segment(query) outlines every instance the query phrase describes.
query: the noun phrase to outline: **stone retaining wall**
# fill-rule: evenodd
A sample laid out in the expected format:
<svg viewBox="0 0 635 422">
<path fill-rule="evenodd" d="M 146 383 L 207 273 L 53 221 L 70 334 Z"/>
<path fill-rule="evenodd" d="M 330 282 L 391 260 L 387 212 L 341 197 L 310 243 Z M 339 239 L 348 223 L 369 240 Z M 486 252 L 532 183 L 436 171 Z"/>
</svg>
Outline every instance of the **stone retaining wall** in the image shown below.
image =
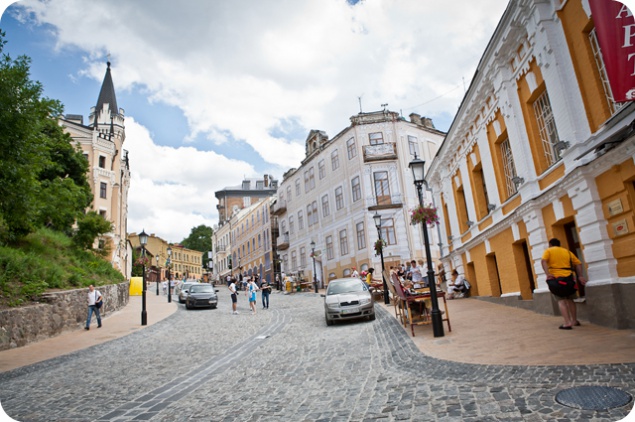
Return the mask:
<svg viewBox="0 0 635 422">
<path fill-rule="evenodd" d="M 78 289 L 44 294 L 38 304 L 18 308 L 14 308 L 0 311 L 0 351 L 23 346 L 35 341 L 41 340 L 58 335 L 67 330 L 74 330 L 84 325 L 87 317 L 87 296 L 88 288 Z M 129 298 L 129 282 L 124 283 L 97 287 L 104 297 L 104 304 L 100 311 L 102 318 L 128 304 Z"/>
</svg>

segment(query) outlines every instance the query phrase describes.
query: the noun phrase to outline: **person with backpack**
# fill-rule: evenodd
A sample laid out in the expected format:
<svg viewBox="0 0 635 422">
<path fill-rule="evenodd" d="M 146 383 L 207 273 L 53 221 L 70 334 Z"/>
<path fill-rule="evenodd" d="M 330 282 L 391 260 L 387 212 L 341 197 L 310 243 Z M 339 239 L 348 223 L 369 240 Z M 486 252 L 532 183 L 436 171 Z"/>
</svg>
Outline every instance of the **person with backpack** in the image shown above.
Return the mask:
<svg viewBox="0 0 635 422">
<path fill-rule="evenodd" d="M 565 323 L 558 328 L 565 330 L 571 330 L 573 326 L 581 325 L 577 319 L 577 311 L 575 302 L 572 300 L 576 297 L 575 282 L 573 278 L 575 272 L 578 282 L 584 286 L 587 282 L 583 276 L 581 262 L 572 252 L 560 246 L 561 244 L 558 238 L 553 238 L 549 240 L 549 247 L 543 254 L 541 262 L 542 267 L 547 277 L 547 282 L 554 298 L 557 300 L 559 308 Z M 555 290 L 554 286 L 565 288 L 560 290 Z"/>
</svg>

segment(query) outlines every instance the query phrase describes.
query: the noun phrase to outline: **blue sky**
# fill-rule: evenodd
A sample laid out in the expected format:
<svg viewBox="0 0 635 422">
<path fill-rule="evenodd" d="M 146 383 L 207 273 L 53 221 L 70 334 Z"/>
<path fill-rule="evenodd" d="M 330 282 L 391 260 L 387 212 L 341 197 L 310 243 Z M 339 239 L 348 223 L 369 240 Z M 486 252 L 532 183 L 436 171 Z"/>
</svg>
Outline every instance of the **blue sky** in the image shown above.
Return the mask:
<svg viewBox="0 0 635 422">
<path fill-rule="evenodd" d="M 380 110 L 386 102 L 389 110 L 430 117 L 440 131 L 448 128 L 485 47 L 508 2 L 504 0 L 425 2 L 410 0 L 277 0 L 217 2 L 204 1 L 128 0 L 23 0 L 14 3 L 1 15 L 0 28 L 7 33 L 5 52 L 14 57 L 24 54 L 32 58 L 32 78 L 43 83 L 45 95 L 63 102 L 66 113 L 88 116 L 90 107 L 95 106 L 109 53 L 118 104 L 125 109 L 127 138 L 124 146 L 130 153 L 133 175 L 129 207 L 129 231 L 147 230 L 172 241 L 181 241 L 195 225 L 217 223 L 215 191 L 238 183 L 245 177 L 261 177 L 266 173 L 278 178 L 288 169 L 299 165 L 304 156 L 304 140 L 311 129 L 321 129 L 332 137 L 350 124 L 350 116 L 359 113 L 359 96 L 364 111 Z M 0 0 L 0 10 L 12 2 Z"/>
</svg>

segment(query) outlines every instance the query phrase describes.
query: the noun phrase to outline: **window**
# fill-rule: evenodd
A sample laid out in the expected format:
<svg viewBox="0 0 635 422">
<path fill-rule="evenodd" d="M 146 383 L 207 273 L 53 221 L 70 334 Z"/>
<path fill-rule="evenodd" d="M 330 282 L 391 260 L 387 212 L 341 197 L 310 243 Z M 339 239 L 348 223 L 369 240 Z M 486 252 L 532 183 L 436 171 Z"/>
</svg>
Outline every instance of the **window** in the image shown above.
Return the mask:
<svg viewBox="0 0 635 422">
<path fill-rule="evenodd" d="M 336 206 L 336 210 L 341 210 L 344 206 L 343 194 L 342 187 L 340 186 L 335 189 Z"/>
<path fill-rule="evenodd" d="M 341 255 L 347 255 L 348 253 L 348 245 L 346 229 L 339 231 L 340 252 Z"/>
<path fill-rule="evenodd" d="M 292 234 L 294 233 L 294 221 L 293 216 L 289 216 L 289 233 Z"/>
<path fill-rule="evenodd" d="M 100 198 L 102 198 L 106 199 L 107 197 L 107 183 L 103 182 L 101 182 L 100 185 Z"/>
<path fill-rule="evenodd" d="M 99 167 L 105 169 L 106 163 L 106 157 L 100 155 L 99 158 Z"/>
<path fill-rule="evenodd" d="M 334 257 L 333 245 L 333 241 L 332 236 L 327 236 L 325 240 L 326 246 L 327 259 L 331 261 Z"/>
<path fill-rule="evenodd" d="M 296 197 L 299 197 L 301 193 L 300 182 L 300 180 L 298 179 L 295 180 L 295 185 Z"/>
<path fill-rule="evenodd" d="M 292 199 L 291 186 L 288 186 L 286 190 L 287 192 L 287 200 L 289 203 Z"/>
<path fill-rule="evenodd" d="M 352 187 L 352 201 L 355 202 L 361 199 L 361 191 L 360 178 L 361 177 L 357 176 L 352 179 L 351 183 Z"/>
<path fill-rule="evenodd" d="M 392 218 L 384 219 L 382 217 L 381 224 L 381 228 L 382 238 L 386 243 L 388 245 L 393 245 L 397 243 L 396 238 L 394 225 L 394 221 Z"/>
<path fill-rule="evenodd" d="M 297 268 L 297 258 L 296 251 L 292 251 L 291 254 L 291 267 L 292 271 L 295 271 Z"/>
<path fill-rule="evenodd" d="M 504 174 L 507 197 L 508 198 L 515 194 L 517 191 L 517 187 L 513 180 L 517 176 L 514 162 L 509 141 L 509 139 L 505 139 L 504 141 L 499 144 L 500 152 L 502 158 L 503 164 L 503 170 Z"/>
<path fill-rule="evenodd" d="M 339 160 L 338 151 L 336 150 L 331 153 L 331 158 L 332 170 L 334 171 L 339 168 Z"/>
<path fill-rule="evenodd" d="M 545 156 L 548 166 L 551 166 L 557 162 L 560 158 L 558 153 L 555 149 L 555 145 L 559 140 L 554 118 L 548 94 L 545 90 L 533 104 L 534 111 L 539 130 Z"/>
<path fill-rule="evenodd" d="M 375 133 L 370 133 L 369 135 L 369 139 L 370 145 L 377 145 L 382 144 L 384 143 L 383 138 L 383 133 L 381 132 L 377 132 Z"/>
<path fill-rule="evenodd" d="M 324 178 L 325 176 L 325 164 L 324 160 L 321 160 L 318 164 L 319 178 L 320 180 Z"/>
<path fill-rule="evenodd" d="M 105 220 L 106 218 L 106 214 L 107 214 L 106 210 L 100 210 L 99 213 L 99 215 L 103 217 Z"/>
<path fill-rule="evenodd" d="M 313 224 L 317 224 L 318 222 L 318 214 L 317 201 L 313 201 L 312 206 L 313 223 Z"/>
<path fill-rule="evenodd" d="M 303 214 L 302 210 L 301 209 L 299 212 L 298 210 L 298 229 L 300 230 L 304 229 Z"/>
<path fill-rule="evenodd" d="M 306 194 L 310 189 L 309 175 L 309 171 L 308 170 L 304 172 L 304 190 Z"/>
<path fill-rule="evenodd" d="M 309 204 L 307 206 L 307 223 L 309 227 L 311 227 L 313 223 L 312 206 L 313 205 Z"/>
<path fill-rule="evenodd" d="M 375 191 L 377 203 L 379 205 L 391 204 L 391 199 L 390 190 L 387 171 L 381 171 L 373 173 L 374 179 Z"/>
<path fill-rule="evenodd" d="M 300 267 L 303 268 L 306 266 L 306 251 L 305 247 L 301 247 L 300 250 Z"/>
<path fill-rule="evenodd" d="M 356 224 L 357 243 L 358 249 L 358 250 L 362 250 L 366 248 L 365 230 L 363 221 L 361 222 Z"/>
<path fill-rule="evenodd" d="M 322 207 L 323 217 L 327 217 L 330 213 L 329 200 L 328 195 L 324 195 L 322 198 Z"/>
<path fill-rule="evenodd" d="M 615 102 L 614 98 L 607 74 L 603 58 L 602 58 L 595 28 L 589 33 L 589 38 L 596 64 L 600 74 L 600 76 L 605 93 L 611 115 L 628 103 L 619 103 Z"/>
<path fill-rule="evenodd" d="M 417 140 L 417 138 L 413 136 L 408 135 L 408 142 L 410 155 L 420 157 Z"/>
<path fill-rule="evenodd" d="M 251 204 L 251 197 L 244 197 L 243 200 L 243 206 L 245 207 L 249 207 Z"/>
<path fill-rule="evenodd" d="M 357 156 L 356 144 L 355 143 L 355 138 L 352 138 L 347 141 L 347 150 L 348 158 L 349 160 Z"/>
<path fill-rule="evenodd" d="M 315 187 L 314 168 L 312 166 L 309 170 L 309 187 L 310 189 L 314 189 Z"/>
</svg>

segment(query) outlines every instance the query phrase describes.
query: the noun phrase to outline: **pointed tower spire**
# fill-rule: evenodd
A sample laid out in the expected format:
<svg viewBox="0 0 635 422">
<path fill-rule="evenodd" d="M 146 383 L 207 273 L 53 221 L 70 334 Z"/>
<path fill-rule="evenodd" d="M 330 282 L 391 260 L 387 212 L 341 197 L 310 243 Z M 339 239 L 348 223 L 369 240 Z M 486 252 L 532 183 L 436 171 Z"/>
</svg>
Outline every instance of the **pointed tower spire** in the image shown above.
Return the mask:
<svg viewBox="0 0 635 422">
<path fill-rule="evenodd" d="M 97 117 L 103 108 L 104 104 L 109 104 L 110 112 L 111 115 L 118 114 L 119 110 L 117 104 L 114 86 L 110 70 L 110 60 L 107 63 L 107 68 L 106 72 L 99 95 L 97 103 L 95 110 L 95 126 L 97 123 Z"/>
</svg>

